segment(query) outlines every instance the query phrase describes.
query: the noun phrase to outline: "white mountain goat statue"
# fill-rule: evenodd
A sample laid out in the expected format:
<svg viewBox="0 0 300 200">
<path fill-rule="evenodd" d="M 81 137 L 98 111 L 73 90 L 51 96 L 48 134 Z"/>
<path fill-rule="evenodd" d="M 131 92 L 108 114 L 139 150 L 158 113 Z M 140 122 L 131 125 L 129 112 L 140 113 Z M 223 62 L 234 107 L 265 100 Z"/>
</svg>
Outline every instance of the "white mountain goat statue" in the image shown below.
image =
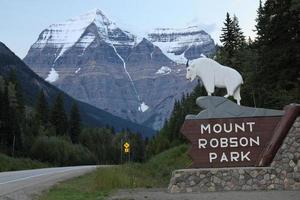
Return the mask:
<svg viewBox="0 0 300 200">
<path fill-rule="evenodd" d="M 199 59 L 192 60 L 186 64 L 187 70 L 186 78 L 191 81 L 192 81 L 198 76 L 201 80 L 209 96 L 215 91 L 215 87 L 220 88 L 226 88 L 227 94 L 223 97 L 227 98 L 231 95 L 236 100 L 238 105 L 240 105 L 241 98 L 240 93 L 240 87 L 243 82 L 242 76 L 235 70 L 229 67 L 224 66 L 213 60 L 208 58 L 197 58 Z"/>
</svg>

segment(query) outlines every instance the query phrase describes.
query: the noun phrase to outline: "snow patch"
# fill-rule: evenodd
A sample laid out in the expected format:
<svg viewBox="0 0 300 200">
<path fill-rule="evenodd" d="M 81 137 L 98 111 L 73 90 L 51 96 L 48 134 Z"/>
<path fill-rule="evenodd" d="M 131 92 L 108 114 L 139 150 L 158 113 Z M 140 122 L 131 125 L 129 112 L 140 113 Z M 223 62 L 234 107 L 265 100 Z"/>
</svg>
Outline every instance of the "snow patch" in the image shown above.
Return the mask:
<svg viewBox="0 0 300 200">
<path fill-rule="evenodd" d="M 161 50 L 167 57 L 175 62 L 180 63 L 185 63 L 187 59 L 185 58 L 184 53 L 180 54 L 181 55 L 176 55 L 173 51 L 178 45 L 174 42 L 154 42 L 154 45 L 158 46 Z"/>
<path fill-rule="evenodd" d="M 146 112 L 149 108 L 149 106 L 144 103 L 146 102 L 142 102 L 138 108 L 139 111 L 142 112 Z"/>
<path fill-rule="evenodd" d="M 59 76 L 58 72 L 53 68 L 51 68 L 51 70 L 48 75 L 46 79 L 44 79 L 50 83 L 52 83 L 58 80 Z"/>
<path fill-rule="evenodd" d="M 178 29 L 166 28 L 162 28 L 154 29 L 152 33 L 148 33 L 148 38 L 154 45 L 158 46 L 167 57 L 176 62 L 181 64 L 186 63 L 186 59 L 184 55 L 186 51 L 190 48 L 194 46 L 200 46 L 208 44 L 212 41 L 210 35 L 201 30 L 201 28 L 197 26 L 190 26 L 192 27 Z"/>
<path fill-rule="evenodd" d="M 140 96 L 139 96 L 136 88 L 134 84 L 133 80 L 131 76 L 127 70 L 126 63 L 124 59 L 122 57 L 117 51 L 117 50 L 113 44 L 111 44 L 111 46 L 116 54 L 123 63 L 123 66 L 124 70 L 128 77 L 130 81 L 134 91 L 136 95 L 139 102 L 141 101 Z"/>
<path fill-rule="evenodd" d="M 151 61 L 153 57 L 154 50 L 150 53 Z"/>
<path fill-rule="evenodd" d="M 75 72 L 76 75 L 81 69 L 82 68 L 78 68 Z"/>
<path fill-rule="evenodd" d="M 171 73 L 172 70 L 168 67 L 167 66 L 163 66 L 155 73 L 157 74 L 161 74 L 166 75 L 170 73 Z"/>
</svg>

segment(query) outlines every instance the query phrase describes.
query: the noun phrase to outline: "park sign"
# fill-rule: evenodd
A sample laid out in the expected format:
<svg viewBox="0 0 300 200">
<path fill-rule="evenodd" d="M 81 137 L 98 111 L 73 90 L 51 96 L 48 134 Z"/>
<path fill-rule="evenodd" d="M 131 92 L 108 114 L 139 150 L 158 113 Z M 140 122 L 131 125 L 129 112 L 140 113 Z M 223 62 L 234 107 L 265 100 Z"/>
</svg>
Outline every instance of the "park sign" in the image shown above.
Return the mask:
<svg viewBox="0 0 300 200">
<path fill-rule="evenodd" d="M 192 145 L 189 154 L 193 161 L 192 167 L 196 168 L 227 167 L 240 167 L 263 166 L 268 166 L 271 162 L 292 124 L 299 113 L 299 106 L 287 106 L 285 111 L 257 108 L 252 108 L 238 105 L 222 97 L 216 97 L 209 96 L 197 98 L 197 103 L 203 110 L 197 115 L 188 115 L 181 129 L 182 134 L 190 141 Z"/>
<path fill-rule="evenodd" d="M 246 166 L 253 166 L 257 165 L 259 156 L 260 154 L 267 145 L 269 138 L 280 119 L 280 117 L 271 117 L 269 118 L 238 118 L 195 120 L 186 120 L 183 126 L 183 133 L 192 143 L 192 150 L 190 154 L 193 159 L 197 167 L 223 167 Z"/>
</svg>

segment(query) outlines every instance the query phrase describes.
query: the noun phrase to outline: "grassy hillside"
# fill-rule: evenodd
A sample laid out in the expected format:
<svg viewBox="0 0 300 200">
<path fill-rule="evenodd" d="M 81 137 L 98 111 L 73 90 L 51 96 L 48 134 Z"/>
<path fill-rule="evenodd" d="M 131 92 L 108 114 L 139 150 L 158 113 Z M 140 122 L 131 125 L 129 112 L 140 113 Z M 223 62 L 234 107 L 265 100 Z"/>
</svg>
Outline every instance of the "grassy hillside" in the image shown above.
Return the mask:
<svg viewBox="0 0 300 200">
<path fill-rule="evenodd" d="M 147 162 L 142 164 L 136 163 L 131 163 L 120 166 L 105 168 L 98 168 L 95 172 L 67 181 L 56 186 L 42 196 L 40 200 L 77 200 L 102 199 L 115 189 L 123 188 L 160 187 L 166 187 L 168 183 L 173 170 L 188 167 L 191 163 L 191 161 L 187 155 L 187 145 L 183 145 L 173 148 L 155 156 Z"/>
<path fill-rule="evenodd" d="M 0 153 L 0 172 L 5 171 L 12 171 L 19 170 L 32 169 L 49 167 L 49 165 L 36 161 L 26 158 L 13 158 Z"/>
</svg>

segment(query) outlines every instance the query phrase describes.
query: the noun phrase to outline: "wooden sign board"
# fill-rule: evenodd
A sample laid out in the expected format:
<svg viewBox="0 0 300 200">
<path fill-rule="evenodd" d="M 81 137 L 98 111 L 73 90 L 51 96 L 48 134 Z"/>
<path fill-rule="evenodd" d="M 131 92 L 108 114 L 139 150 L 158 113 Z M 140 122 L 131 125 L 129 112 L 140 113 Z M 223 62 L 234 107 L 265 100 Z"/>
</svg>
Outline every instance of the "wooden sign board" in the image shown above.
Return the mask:
<svg viewBox="0 0 300 200">
<path fill-rule="evenodd" d="M 206 168 L 223 167 L 238 167 L 265 166 L 269 165 L 294 121 L 299 114 L 299 107 L 289 107 L 286 111 L 284 116 L 261 117 L 234 118 L 212 119 L 186 119 L 181 129 L 182 134 L 191 142 L 192 146 L 189 152 L 189 154 L 193 160 L 193 163 L 191 167 Z"/>
</svg>

